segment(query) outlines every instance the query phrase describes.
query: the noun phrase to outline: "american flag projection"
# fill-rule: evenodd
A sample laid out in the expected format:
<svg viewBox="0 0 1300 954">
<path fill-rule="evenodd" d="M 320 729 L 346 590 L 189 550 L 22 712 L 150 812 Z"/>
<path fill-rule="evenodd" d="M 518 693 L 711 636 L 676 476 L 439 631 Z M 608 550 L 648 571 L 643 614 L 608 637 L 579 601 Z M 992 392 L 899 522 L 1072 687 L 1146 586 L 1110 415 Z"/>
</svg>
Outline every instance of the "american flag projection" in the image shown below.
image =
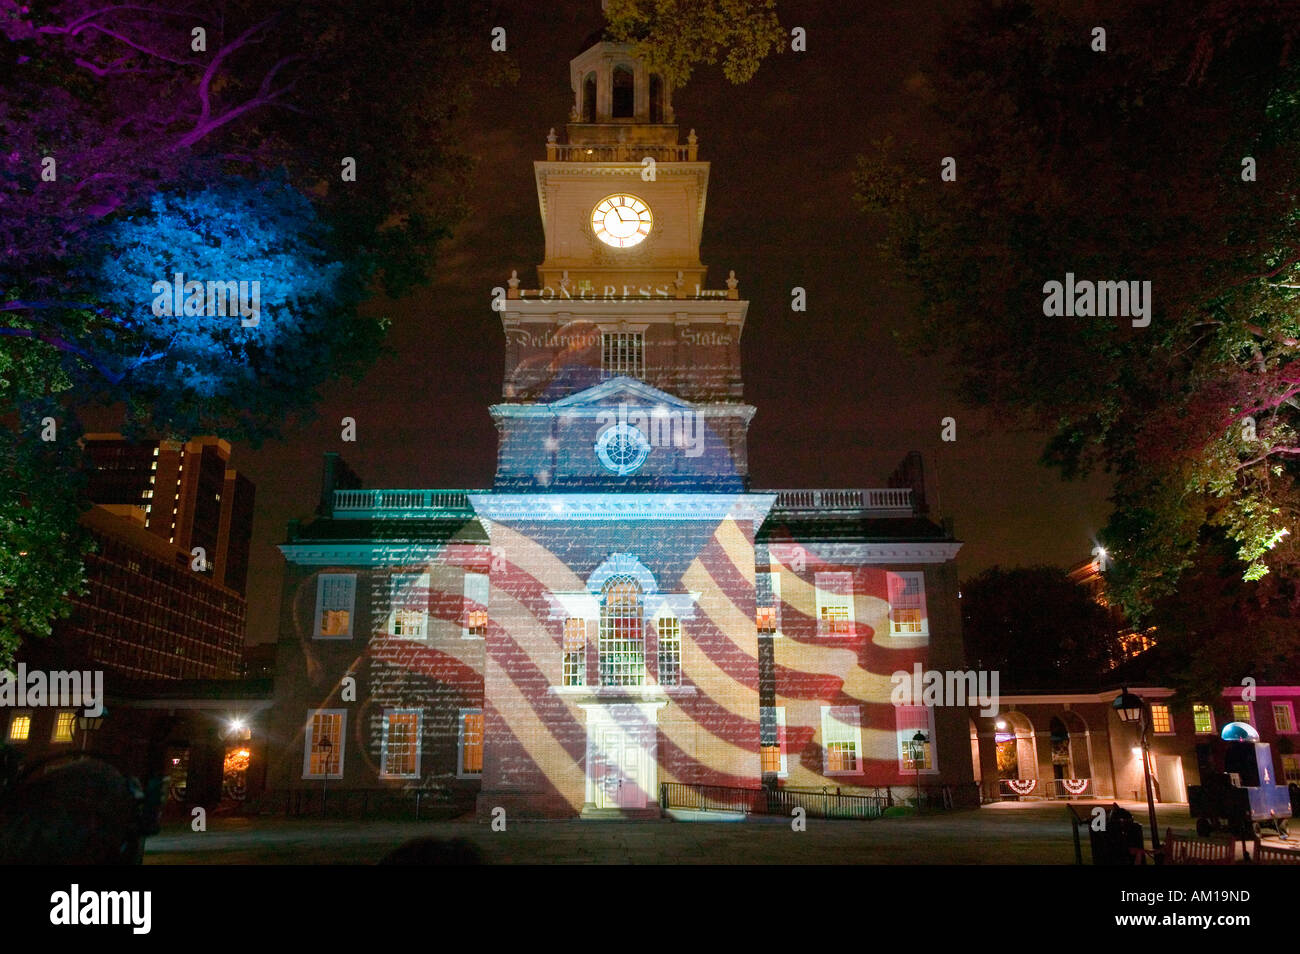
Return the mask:
<svg viewBox="0 0 1300 954">
<path fill-rule="evenodd" d="M 492 487 L 472 491 L 366 489 L 338 458 L 329 458 L 319 514 L 280 547 L 289 564 L 287 598 L 298 655 L 279 681 L 285 735 L 307 743 L 320 712 L 347 737 L 328 759 L 290 759 L 278 785 L 414 789 L 479 812 L 560 817 L 660 811 L 668 787 L 855 789 L 889 785 L 960 784 L 972 780 L 967 716 L 891 703 L 891 674 L 956 661 L 960 646 L 952 533 L 929 518 L 922 461 L 913 453 L 879 489 L 757 490 L 749 477 L 748 431 L 757 408 L 745 402 L 740 346 L 748 308 L 734 273 L 712 290 L 698 252 L 710 171 L 695 134 L 684 143 L 672 118 L 671 92 L 657 76 L 654 108 L 637 93 L 616 117 L 596 93 L 611 84 L 612 61 L 635 56 L 615 43 L 599 39 L 572 62 L 576 113 L 591 119 L 550 140 L 534 167 L 546 248 L 532 289 L 514 272 L 493 299 L 506 344 L 501 400 L 488 409 L 499 437 Z M 608 243 L 589 223 L 617 232 L 628 208 L 645 224 L 635 245 Z M 637 155 L 611 146 L 630 126 L 637 126 Z M 655 159 L 654 175 L 645 175 L 641 152 Z"/>
</svg>

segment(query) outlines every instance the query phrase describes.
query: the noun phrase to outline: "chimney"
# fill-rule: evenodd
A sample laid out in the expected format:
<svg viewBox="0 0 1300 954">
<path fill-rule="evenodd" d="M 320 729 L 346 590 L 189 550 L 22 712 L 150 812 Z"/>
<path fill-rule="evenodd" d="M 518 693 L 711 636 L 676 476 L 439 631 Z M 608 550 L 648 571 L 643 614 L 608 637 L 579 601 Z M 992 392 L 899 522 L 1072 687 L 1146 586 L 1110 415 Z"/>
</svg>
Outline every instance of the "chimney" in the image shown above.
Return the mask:
<svg viewBox="0 0 1300 954">
<path fill-rule="evenodd" d="M 888 480 L 887 487 L 896 489 L 911 488 L 914 513 L 919 516 L 927 515 L 929 510 L 926 498 L 923 460 L 919 452 L 911 451 L 898 466 Z"/>
<path fill-rule="evenodd" d="M 362 482 L 337 452 L 326 452 L 324 456 L 322 481 L 320 501 L 316 513 L 321 516 L 332 516 L 335 490 L 359 489 Z"/>
</svg>

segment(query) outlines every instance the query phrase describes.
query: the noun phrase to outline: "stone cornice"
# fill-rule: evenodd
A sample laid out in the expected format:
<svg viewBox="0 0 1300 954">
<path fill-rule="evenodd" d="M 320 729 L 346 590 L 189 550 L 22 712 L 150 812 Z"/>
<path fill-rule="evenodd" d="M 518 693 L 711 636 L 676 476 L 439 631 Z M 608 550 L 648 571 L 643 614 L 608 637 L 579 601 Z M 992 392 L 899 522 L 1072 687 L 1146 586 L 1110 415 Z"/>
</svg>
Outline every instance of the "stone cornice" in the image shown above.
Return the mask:
<svg viewBox="0 0 1300 954">
<path fill-rule="evenodd" d="M 507 298 L 501 313 L 503 326 L 507 331 L 516 324 L 527 322 L 548 322 L 552 323 L 582 321 L 595 325 L 656 319 L 666 322 L 680 322 L 679 314 L 686 314 L 690 324 L 734 324 L 743 329 L 749 301 L 744 299 L 652 297 L 590 298 L 555 297 L 549 298 Z"/>
<path fill-rule="evenodd" d="M 405 544 L 394 542 L 335 542 L 314 540 L 279 544 L 278 548 L 287 561 L 302 565 L 371 566 L 426 562 L 442 557 L 450 548 L 481 548 L 483 544 L 453 542 L 442 544 L 415 542 Z"/>
</svg>

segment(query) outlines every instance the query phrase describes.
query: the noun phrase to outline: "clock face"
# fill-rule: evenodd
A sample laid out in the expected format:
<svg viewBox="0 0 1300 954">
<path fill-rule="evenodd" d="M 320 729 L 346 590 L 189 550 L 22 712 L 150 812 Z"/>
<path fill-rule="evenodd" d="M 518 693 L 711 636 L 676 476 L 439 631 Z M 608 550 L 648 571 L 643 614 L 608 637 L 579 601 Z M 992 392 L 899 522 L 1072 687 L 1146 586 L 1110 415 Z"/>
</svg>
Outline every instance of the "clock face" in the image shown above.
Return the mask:
<svg viewBox="0 0 1300 954">
<path fill-rule="evenodd" d="M 602 199 L 592 211 L 592 227 L 596 236 L 607 245 L 617 248 L 625 248 L 637 245 L 649 234 L 654 219 L 647 205 L 639 198 L 626 194 L 615 194 Z"/>
</svg>

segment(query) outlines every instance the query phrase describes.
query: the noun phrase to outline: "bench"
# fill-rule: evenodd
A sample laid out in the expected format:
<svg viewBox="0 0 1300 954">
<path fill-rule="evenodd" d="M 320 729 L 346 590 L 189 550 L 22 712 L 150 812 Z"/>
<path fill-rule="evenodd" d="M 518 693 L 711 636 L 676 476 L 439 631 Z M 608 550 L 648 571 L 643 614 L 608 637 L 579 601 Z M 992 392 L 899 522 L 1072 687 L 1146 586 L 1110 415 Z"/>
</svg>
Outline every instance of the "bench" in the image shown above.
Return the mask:
<svg viewBox="0 0 1300 954">
<path fill-rule="evenodd" d="M 1162 852 L 1164 863 L 1172 865 L 1200 864 L 1207 865 L 1230 865 L 1235 863 L 1237 842 L 1234 837 L 1227 840 L 1207 839 L 1177 835 L 1171 829 L 1167 829 Z"/>
<path fill-rule="evenodd" d="M 1276 846 L 1264 845 L 1257 838 L 1253 855 L 1254 862 L 1261 864 L 1300 864 L 1300 851 L 1291 850 Z"/>
</svg>

